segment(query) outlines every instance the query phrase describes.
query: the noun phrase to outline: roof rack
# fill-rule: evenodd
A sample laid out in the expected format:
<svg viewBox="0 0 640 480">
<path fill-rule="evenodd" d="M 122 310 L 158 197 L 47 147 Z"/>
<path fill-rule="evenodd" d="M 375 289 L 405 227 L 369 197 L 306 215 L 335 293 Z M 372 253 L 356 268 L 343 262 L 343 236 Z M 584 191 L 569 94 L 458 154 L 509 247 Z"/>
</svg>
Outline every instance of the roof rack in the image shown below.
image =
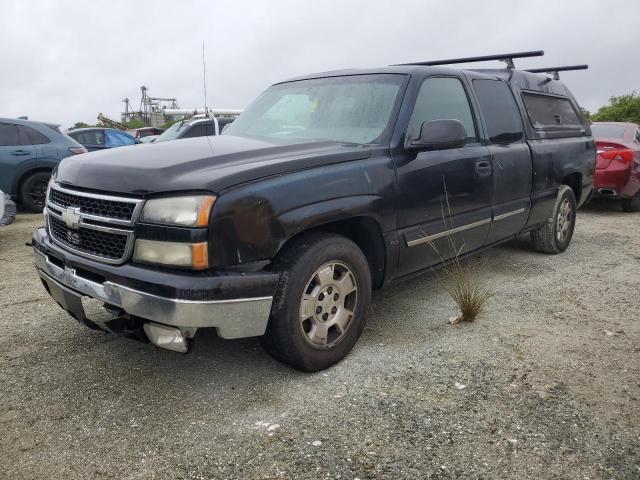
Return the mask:
<svg viewBox="0 0 640 480">
<path fill-rule="evenodd" d="M 493 60 L 497 60 L 505 62 L 507 64 L 507 68 L 511 69 L 515 68 L 513 61 L 514 58 L 522 58 L 544 56 L 544 50 L 538 50 L 536 51 L 530 51 L 483 56 L 459 58 L 443 60 L 418 62 L 399 64 L 393 66 L 397 66 L 401 65 L 406 66 L 412 65 L 421 66 L 433 66 L 477 62 Z"/>
<path fill-rule="evenodd" d="M 543 68 L 529 69 L 525 71 L 532 73 L 542 73 L 553 74 L 553 80 L 559 80 L 559 72 L 564 71 L 584 70 L 588 69 L 588 65 L 585 64 L 581 65 L 577 65 L 554 67 Z"/>
</svg>

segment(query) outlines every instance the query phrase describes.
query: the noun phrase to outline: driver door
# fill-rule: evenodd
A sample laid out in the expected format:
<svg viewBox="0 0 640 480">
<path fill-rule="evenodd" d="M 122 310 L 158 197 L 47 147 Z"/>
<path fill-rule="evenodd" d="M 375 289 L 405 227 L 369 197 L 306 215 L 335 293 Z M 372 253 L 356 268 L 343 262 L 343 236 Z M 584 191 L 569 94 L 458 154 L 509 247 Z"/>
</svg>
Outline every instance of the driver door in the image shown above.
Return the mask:
<svg viewBox="0 0 640 480">
<path fill-rule="evenodd" d="M 406 134 L 409 140 L 417 138 L 423 122 L 444 119 L 453 119 L 461 121 L 467 132 L 467 141 L 465 147 L 446 150 L 423 151 L 418 153 L 405 151 L 395 160 L 397 169 L 397 222 L 401 245 L 397 275 L 402 276 L 419 271 L 447 260 L 457 255 L 477 249 L 485 245 L 491 224 L 492 213 L 493 173 L 489 149 L 480 143 L 476 121 L 465 85 L 461 79 L 453 76 L 439 77 L 426 77 L 420 88 Z"/>
</svg>

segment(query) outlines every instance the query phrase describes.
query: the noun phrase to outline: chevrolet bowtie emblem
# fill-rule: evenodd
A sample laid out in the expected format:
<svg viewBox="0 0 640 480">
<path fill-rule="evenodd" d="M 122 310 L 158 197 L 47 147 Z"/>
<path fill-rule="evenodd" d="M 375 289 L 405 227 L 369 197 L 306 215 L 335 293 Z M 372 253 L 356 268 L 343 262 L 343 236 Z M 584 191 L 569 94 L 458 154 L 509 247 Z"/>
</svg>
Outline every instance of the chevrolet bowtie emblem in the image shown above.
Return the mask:
<svg viewBox="0 0 640 480">
<path fill-rule="evenodd" d="M 74 229 L 78 229 L 80 223 L 81 217 L 79 208 L 69 207 L 62 211 L 62 219 L 69 228 Z"/>
</svg>

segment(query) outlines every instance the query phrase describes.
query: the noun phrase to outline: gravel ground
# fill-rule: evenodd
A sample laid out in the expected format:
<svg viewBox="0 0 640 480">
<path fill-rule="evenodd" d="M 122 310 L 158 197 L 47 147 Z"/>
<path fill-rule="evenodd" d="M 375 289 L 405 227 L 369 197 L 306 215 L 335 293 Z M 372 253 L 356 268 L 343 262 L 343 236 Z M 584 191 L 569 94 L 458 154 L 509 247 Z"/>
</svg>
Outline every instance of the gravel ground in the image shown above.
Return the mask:
<svg viewBox="0 0 640 480">
<path fill-rule="evenodd" d="M 254 339 L 226 341 L 201 331 L 192 354 L 182 355 L 80 327 L 46 295 L 33 270 L 31 250 L 23 245 L 42 217 L 22 214 L 13 225 L 0 229 L 0 477 L 13 479 L 40 478 L 211 478 L 230 479 L 319 478 L 622 479 L 640 479 L 640 214 L 623 214 L 615 203 L 600 202 L 581 210 L 574 240 L 566 254 L 550 256 L 530 252 L 526 240 L 518 240 L 480 255 L 475 264 L 498 291 L 485 312 L 475 323 L 452 326 L 446 320 L 456 311 L 439 281 L 432 274 L 376 293 L 365 334 L 347 360 L 327 371 L 313 375 L 299 373 L 269 358 Z"/>
</svg>

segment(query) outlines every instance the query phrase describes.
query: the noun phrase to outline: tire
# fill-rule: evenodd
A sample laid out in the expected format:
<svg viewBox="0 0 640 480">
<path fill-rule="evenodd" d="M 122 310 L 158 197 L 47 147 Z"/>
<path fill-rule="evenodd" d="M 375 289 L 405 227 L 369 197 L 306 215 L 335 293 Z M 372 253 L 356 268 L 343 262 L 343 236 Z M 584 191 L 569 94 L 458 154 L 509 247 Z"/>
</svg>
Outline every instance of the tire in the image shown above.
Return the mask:
<svg viewBox="0 0 640 480">
<path fill-rule="evenodd" d="M 623 211 L 631 213 L 638 212 L 640 211 L 640 191 L 635 196 L 629 199 L 622 199 L 622 205 Z"/>
<path fill-rule="evenodd" d="M 260 340 L 266 351 L 276 359 L 301 371 L 314 372 L 328 368 L 343 359 L 352 349 L 363 331 L 371 297 L 371 276 L 367 259 L 355 243 L 342 236 L 325 233 L 314 233 L 295 239 L 275 260 L 273 268 L 281 272 L 266 332 Z"/>
<path fill-rule="evenodd" d="M 19 192 L 19 200 L 23 207 L 32 212 L 42 212 L 45 206 L 46 192 L 47 186 L 51 176 L 50 172 L 44 172 L 42 171 L 31 174 L 22 181 Z"/>
<path fill-rule="evenodd" d="M 557 254 L 566 250 L 570 243 L 575 229 L 577 205 L 573 191 L 569 186 L 562 186 L 558 193 L 558 197 L 551 218 L 542 226 L 531 232 L 531 239 L 534 250 L 544 253 L 553 254 Z"/>
<path fill-rule="evenodd" d="M 11 224 L 14 220 L 17 212 L 15 203 L 7 198 L 6 199 L 2 198 L 1 199 L 2 195 L 0 193 L 0 201 L 5 201 L 4 209 L 4 213 L 0 220 L 0 226 L 5 226 Z"/>
</svg>

